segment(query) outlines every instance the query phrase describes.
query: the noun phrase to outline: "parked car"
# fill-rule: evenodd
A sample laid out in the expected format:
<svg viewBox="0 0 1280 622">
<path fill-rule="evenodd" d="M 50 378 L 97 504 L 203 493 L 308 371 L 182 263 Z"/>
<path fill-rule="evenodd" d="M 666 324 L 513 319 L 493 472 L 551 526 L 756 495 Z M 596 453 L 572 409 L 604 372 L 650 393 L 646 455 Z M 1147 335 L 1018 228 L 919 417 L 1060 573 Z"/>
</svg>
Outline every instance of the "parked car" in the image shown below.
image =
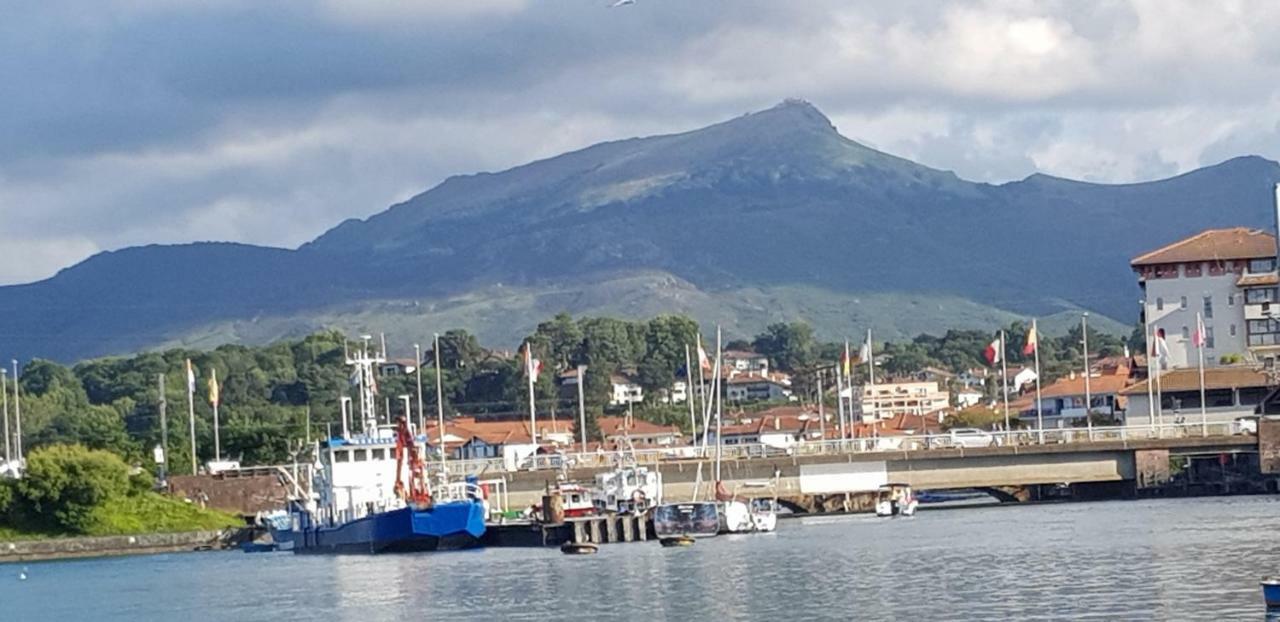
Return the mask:
<svg viewBox="0 0 1280 622">
<path fill-rule="evenodd" d="M 951 447 L 969 447 L 967 448 L 996 446 L 1000 445 L 1000 439 L 989 432 L 975 428 L 956 428 L 949 431 L 947 438 L 948 442 Z"/>
</svg>

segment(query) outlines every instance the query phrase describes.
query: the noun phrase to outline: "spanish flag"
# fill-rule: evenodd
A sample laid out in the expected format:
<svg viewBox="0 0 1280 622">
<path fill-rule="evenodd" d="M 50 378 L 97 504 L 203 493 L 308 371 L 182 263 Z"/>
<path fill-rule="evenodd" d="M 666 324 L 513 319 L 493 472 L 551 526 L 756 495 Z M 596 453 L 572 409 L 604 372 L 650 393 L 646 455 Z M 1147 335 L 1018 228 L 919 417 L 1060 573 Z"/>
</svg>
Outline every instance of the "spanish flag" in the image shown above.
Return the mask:
<svg viewBox="0 0 1280 622">
<path fill-rule="evenodd" d="M 1038 347 L 1038 338 L 1036 324 L 1035 320 L 1033 320 L 1032 325 L 1028 331 L 1026 336 L 1025 343 L 1022 353 L 1025 357 L 1034 354 Z"/>
</svg>

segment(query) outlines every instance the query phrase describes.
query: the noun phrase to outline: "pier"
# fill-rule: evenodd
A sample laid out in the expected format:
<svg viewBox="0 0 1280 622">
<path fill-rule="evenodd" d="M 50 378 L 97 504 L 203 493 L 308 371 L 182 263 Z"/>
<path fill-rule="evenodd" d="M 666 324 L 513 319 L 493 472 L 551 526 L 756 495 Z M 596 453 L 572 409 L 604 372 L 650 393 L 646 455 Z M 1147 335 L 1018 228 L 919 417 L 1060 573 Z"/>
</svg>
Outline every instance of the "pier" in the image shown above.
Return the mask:
<svg viewBox="0 0 1280 622">
<path fill-rule="evenodd" d="M 603 544 L 642 542 L 652 539 L 653 530 L 651 521 L 647 515 L 638 516 L 627 514 L 622 515 L 609 513 L 603 515 L 567 518 L 560 522 L 552 523 L 520 522 L 493 524 L 489 526 L 483 541 L 484 546 L 525 547 L 539 547 L 558 546 L 567 542 Z"/>
</svg>

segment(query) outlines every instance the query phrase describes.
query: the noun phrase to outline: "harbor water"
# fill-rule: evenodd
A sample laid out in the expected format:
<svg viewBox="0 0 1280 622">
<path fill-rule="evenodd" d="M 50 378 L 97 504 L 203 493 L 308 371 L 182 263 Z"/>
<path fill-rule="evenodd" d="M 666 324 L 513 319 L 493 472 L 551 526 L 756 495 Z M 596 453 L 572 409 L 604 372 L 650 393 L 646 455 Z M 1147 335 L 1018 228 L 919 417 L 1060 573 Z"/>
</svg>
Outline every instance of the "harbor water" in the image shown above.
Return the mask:
<svg viewBox="0 0 1280 622">
<path fill-rule="evenodd" d="M 369 622 L 415 620 L 687 620 L 691 619 L 826 620 L 865 619 L 1135 620 L 1264 619 L 1258 578 L 1280 572 L 1280 497 L 1235 497 L 922 510 L 914 518 L 880 519 L 869 516 L 813 517 L 782 521 L 776 534 L 713 537 L 688 548 L 666 549 L 653 542 L 603 546 L 595 556 L 566 556 L 554 549 L 500 549 L 380 556 L 295 556 L 291 554 L 197 553 L 26 564 L 26 580 L 19 580 L 22 564 L 0 565 L 0 609 L 3 620 L 177 620 Z"/>
</svg>

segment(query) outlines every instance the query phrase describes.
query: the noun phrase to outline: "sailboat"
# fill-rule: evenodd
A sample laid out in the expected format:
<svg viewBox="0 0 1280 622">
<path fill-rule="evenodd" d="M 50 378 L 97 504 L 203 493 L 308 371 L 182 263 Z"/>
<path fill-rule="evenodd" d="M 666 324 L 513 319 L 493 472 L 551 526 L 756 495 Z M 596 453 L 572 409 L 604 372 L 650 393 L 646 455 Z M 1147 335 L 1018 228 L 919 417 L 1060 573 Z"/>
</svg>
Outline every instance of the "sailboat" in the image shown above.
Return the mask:
<svg viewBox="0 0 1280 622">
<path fill-rule="evenodd" d="M 722 339 L 720 327 L 717 325 L 717 345 L 713 396 L 716 413 L 716 450 L 714 470 L 715 482 L 714 488 L 719 520 L 719 530 L 721 534 L 770 532 L 776 529 L 776 503 L 757 503 L 753 500 L 739 500 L 737 493 L 730 493 L 726 488 L 722 479 L 722 459 L 723 453 L 722 426 Z"/>
<path fill-rule="evenodd" d="M 699 501 L 698 497 L 702 484 L 702 462 L 699 461 L 691 500 L 684 502 L 675 502 L 660 504 L 653 508 L 653 521 L 655 534 L 663 546 L 689 546 L 698 538 L 714 537 L 721 532 L 720 505 L 715 501 Z M 704 398 L 702 403 L 703 417 L 703 427 L 702 446 L 699 455 L 705 459 L 707 447 L 707 424 L 710 414 L 710 406 Z M 698 349 L 700 370 L 705 369 L 705 355 L 699 338 Z M 714 372 L 718 375 L 720 362 L 718 356 Z M 688 399 L 693 400 L 692 391 Z M 705 385 L 700 382 L 700 387 Z"/>
</svg>

